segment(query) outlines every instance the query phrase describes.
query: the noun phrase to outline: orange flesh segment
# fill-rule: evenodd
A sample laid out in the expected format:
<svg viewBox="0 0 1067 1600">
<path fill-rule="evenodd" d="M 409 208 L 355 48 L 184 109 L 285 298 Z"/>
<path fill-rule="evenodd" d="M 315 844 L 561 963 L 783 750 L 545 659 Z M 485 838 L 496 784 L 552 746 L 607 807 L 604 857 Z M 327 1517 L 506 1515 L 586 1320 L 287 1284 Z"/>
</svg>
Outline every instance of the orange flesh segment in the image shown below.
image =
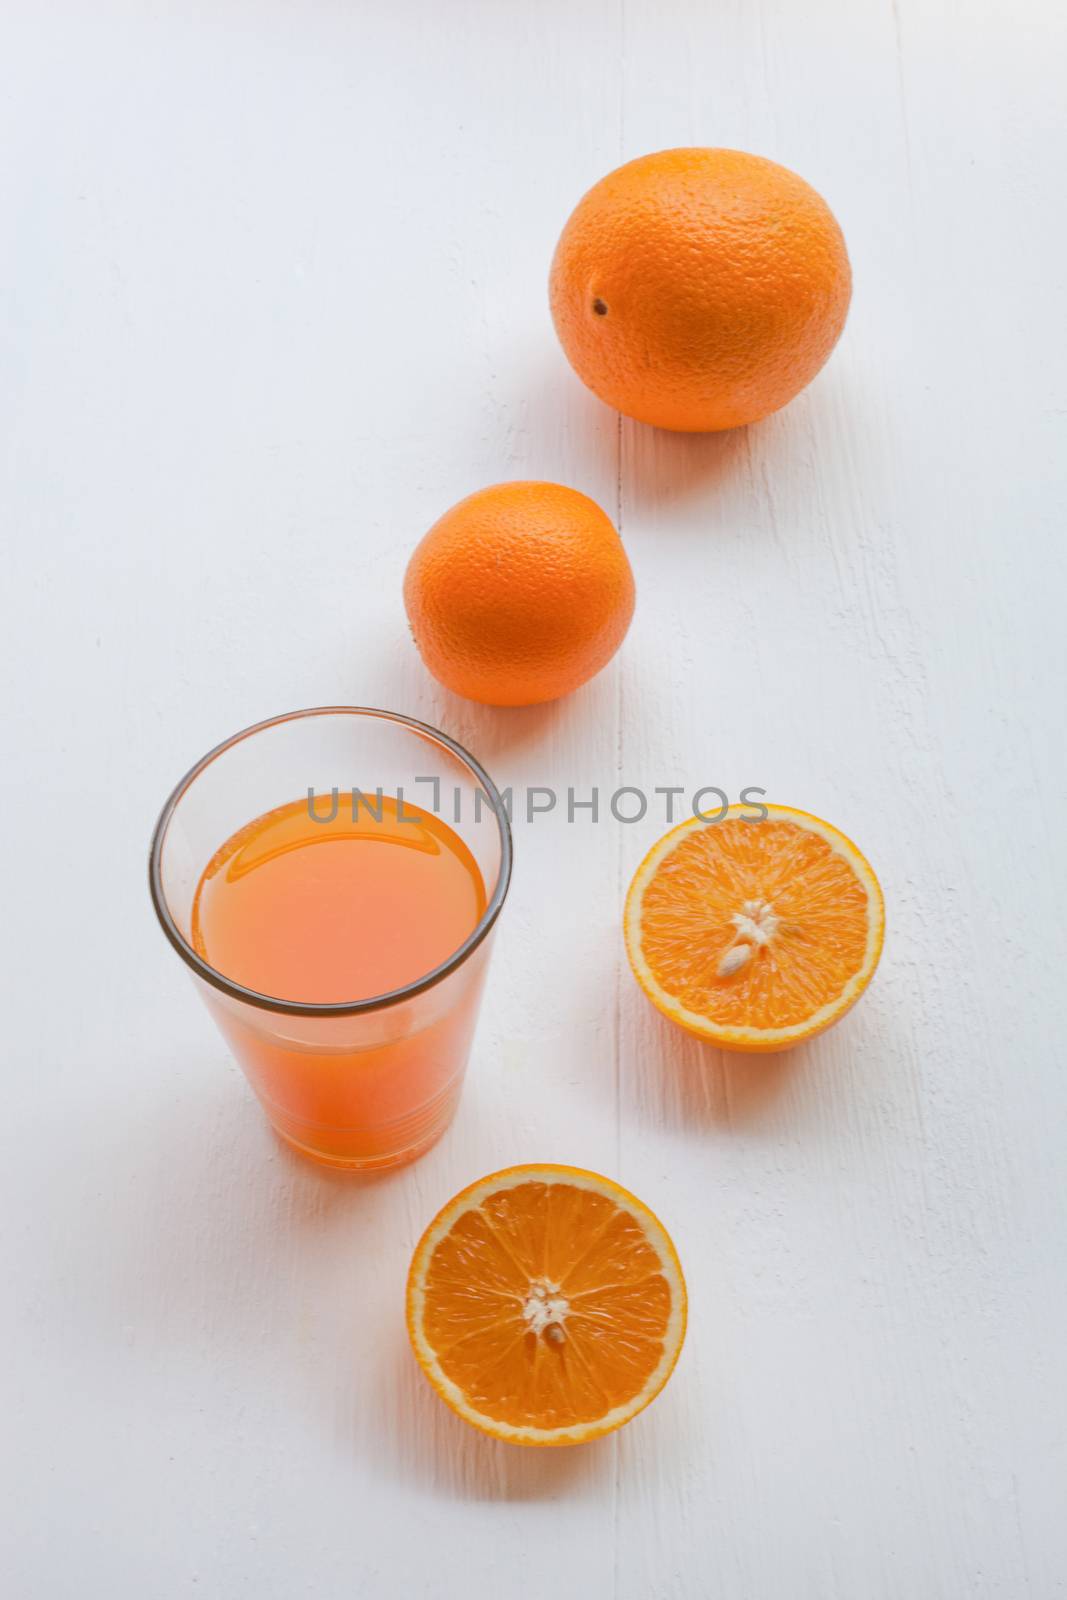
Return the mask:
<svg viewBox="0 0 1067 1600">
<path fill-rule="evenodd" d="M 848 861 L 817 833 L 785 820 L 748 821 L 732 817 L 691 831 L 661 863 L 644 890 L 641 906 L 641 952 L 659 987 L 691 1011 L 722 1028 L 780 1028 L 798 1025 L 835 1000 L 864 963 L 869 927 L 868 892 Z M 771 905 L 777 924 L 774 937 L 737 971 L 721 977 L 719 966 L 739 936 L 733 917 L 753 901 Z"/>
<path fill-rule="evenodd" d="M 671 1294 L 658 1258 L 634 1217 L 606 1196 L 562 1182 L 531 1181 L 488 1195 L 478 1208 L 462 1214 L 436 1246 L 427 1270 L 423 1329 L 443 1372 L 487 1419 L 517 1427 L 562 1428 L 595 1422 L 642 1391 L 661 1360 L 671 1312 Z M 535 1286 L 544 1286 L 549 1301 L 565 1299 L 564 1336 L 558 1344 L 534 1332 L 523 1311 Z"/>
</svg>

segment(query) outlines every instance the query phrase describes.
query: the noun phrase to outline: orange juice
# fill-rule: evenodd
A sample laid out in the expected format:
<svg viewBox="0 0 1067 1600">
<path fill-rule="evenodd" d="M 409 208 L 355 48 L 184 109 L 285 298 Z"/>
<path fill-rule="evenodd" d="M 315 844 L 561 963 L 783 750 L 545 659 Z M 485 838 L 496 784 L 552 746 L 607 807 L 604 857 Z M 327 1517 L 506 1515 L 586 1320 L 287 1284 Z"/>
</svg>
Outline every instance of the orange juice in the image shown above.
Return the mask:
<svg viewBox="0 0 1067 1600">
<path fill-rule="evenodd" d="M 419 980 L 447 959 L 473 931 L 486 907 L 486 891 L 475 859 L 461 838 L 441 819 L 410 803 L 385 796 L 348 794 L 337 794 L 336 815 L 327 820 L 328 801 L 296 801 L 271 811 L 241 829 L 220 847 L 200 878 L 192 909 L 192 936 L 195 949 L 215 969 L 245 987 L 278 999 L 316 1004 L 353 1002 L 385 994 Z"/>
<path fill-rule="evenodd" d="M 403 991 L 446 963 L 478 926 L 487 905 L 486 887 L 471 850 L 442 819 L 410 803 L 384 795 L 340 793 L 335 800 L 293 801 L 248 823 L 219 847 L 200 878 L 192 905 L 191 940 L 198 955 L 220 974 L 262 996 L 305 1005 L 352 1004 Z M 381 1009 L 390 1024 L 351 1045 L 351 1029 L 336 1018 L 295 1019 L 280 1037 L 276 1021 L 260 1029 L 255 1010 L 211 991 L 206 997 L 277 1130 L 298 1148 L 337 1165 L 373 1166 L 378 1148 L 392 1160 L 414 1157 L 446 1126 L 457 1096 L 477 1010 L 485 957 L 479 948 L 449 980 L 448 999 L 434 987 Z"/>
</svg>

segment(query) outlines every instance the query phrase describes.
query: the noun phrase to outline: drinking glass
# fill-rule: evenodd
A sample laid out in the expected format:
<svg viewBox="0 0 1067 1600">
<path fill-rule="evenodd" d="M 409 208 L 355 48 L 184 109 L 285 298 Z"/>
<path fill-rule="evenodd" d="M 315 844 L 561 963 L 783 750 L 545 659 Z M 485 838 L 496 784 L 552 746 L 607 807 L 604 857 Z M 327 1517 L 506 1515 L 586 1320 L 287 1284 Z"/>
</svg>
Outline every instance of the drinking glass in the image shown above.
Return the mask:
<svg viewBox="0 0 1067 1600">
<path fill-rule="evenodd" d="M 329 1166 L 366 1171 L 413 1161 L 438 1139 L 455 1115 L 496 925 L 508 889 L 512 860 L 511 834 L 505 805 L 490 778 L 472 756 L 440 730 L 398 714 L 370 707 L 313 708 L 273 718 L 238 733 L 209 752 L 182 778 L 163 807 L 151 843 L 149 877 L 152 900 L 164 933 L 183 961 L 279 1136 L 299 1151 Z M 470 935 L 437 967 L 395 991 L 339 1003 L 300 1003 L 250 990 L 208 964 L 193 946 L 191 931 L 194 898 L 204 870 L 222 844 L 244 825 L 307 794 L 309 804 L 327 810 L 333 789 L 345 795 L 354 789 L 369 797 L 378 790 L 439 813 L 472 852 L 487 892 L 485 910 Z"/>
</svg>

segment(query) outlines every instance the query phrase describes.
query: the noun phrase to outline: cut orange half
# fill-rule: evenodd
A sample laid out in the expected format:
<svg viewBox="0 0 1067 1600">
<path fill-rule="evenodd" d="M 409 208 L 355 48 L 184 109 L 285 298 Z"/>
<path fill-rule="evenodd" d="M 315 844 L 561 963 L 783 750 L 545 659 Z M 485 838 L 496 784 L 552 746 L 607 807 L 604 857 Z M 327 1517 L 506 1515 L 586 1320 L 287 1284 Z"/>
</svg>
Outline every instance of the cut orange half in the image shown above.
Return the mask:
<svg viewBox="0 0 1067 1600">
<path fill-rule="evenodd" d="M 624 920 L 627 950 L 636 978 L 652 1002 L 672 1021 L 725 1049 L 769 1052 L 786 1048 L 829 1028 L 853 1005 L 868 984 L 880 957 L 884 931 L 884 904 L 877 878 L 861 852 L 837 829 L 804 811 L 768 804 L 764 821 L 755 819 L 749 806 L 732 806 L 720 822 L 693 817 L 664 836 L 646 856 L 629 887 Z"/>
<path fill-rule="evenodd" d="M 426 1377 L 446 1403 L 466 1421 L 494 1437 L 522 1445 L 554 1446 L 588 1442 L 623 1425 L 654 1399 L 673 1371 L 684 1339 L 687 1301 L 682 1271 L 670 1237 L 651 1211 L 618 1184 L 591 1172 L 558 1164 L 511 1167 L 480 1180 L 457 1195 L 430 1224 L 414 1253 L 407 1285 L 407 1324 L 414 1351 Z"/>
</svg>

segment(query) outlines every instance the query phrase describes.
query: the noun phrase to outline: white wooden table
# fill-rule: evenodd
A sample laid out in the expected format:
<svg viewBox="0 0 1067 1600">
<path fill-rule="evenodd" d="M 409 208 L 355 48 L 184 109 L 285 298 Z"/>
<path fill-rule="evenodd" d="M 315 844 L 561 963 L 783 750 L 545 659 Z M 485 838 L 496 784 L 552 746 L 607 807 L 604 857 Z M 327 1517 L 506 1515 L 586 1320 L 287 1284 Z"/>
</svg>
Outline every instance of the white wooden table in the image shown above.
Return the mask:
<svg viewBox="0 0 1067 1600">
<path fill-rule="evenodd" d="M 0 1588 L 11 1600 L 463 1596 L 564 1600 L 1048 1600 L 1067 1591 L 1064 1132 L 1064 366 L 1063 7 L 921 0 L 508 0 L 220 0 L 215 4 L 7 0 L 0 25 L 0 515 L 6 537 L 5 1011 L 2 1246 L 6 1470 Z M 598 788 L 750 784 L 833 819 L 869 852 L 886 889 L 890 927 L 882 967 L 864 1004 L 830 1037 L 764 1065 L 711 1053 L 661 1024 L 629 979 L 618 934 L 623 887 L 665 814 L 628 826 L 554 814 L 517 827 L 517 863 L 463 1108 L 448 1138 L 416 1168 L 366 1185 L 313 1169 L 277 1147 L 151 915 L 143 875 L 148 830 L 171 781 L 212 742 L 264 715 L 331 700 L 391 706 L 441 725 L 479 754 L 501 785 Z M 809 393 L 761 427 L 703 439 L 622 426 L 573 379 L 549 327 L 544 282 L 557 232 L 583 189 L 626 156 L 686 142 L 733 145 L 783 160 L 822 190 L 844 225 L 857 285 L 844 341 Z M 580 1163 L 616 1176 L 656 1207 L 677 1239 L 691 1286 L 690 1339 L 671 1387 L 624 1435 L 572 1452 L 524 1453 L 481 1439 L 443 1409 L 416 1373 L 402 1329 L 402 1281 L 417 1233 L 453 1190 L 496 1166 L 536 1158 Z M 638 616 L 618 662 L 565 704 L 507 714 L 459 702 L 428 680 L 407 637 L 399 586 L 409 548 L 441 511 L 475 486 L 511 477 L 555 478 L 589 492 L 617 517 L 638 578 Z"/>
</svg>

